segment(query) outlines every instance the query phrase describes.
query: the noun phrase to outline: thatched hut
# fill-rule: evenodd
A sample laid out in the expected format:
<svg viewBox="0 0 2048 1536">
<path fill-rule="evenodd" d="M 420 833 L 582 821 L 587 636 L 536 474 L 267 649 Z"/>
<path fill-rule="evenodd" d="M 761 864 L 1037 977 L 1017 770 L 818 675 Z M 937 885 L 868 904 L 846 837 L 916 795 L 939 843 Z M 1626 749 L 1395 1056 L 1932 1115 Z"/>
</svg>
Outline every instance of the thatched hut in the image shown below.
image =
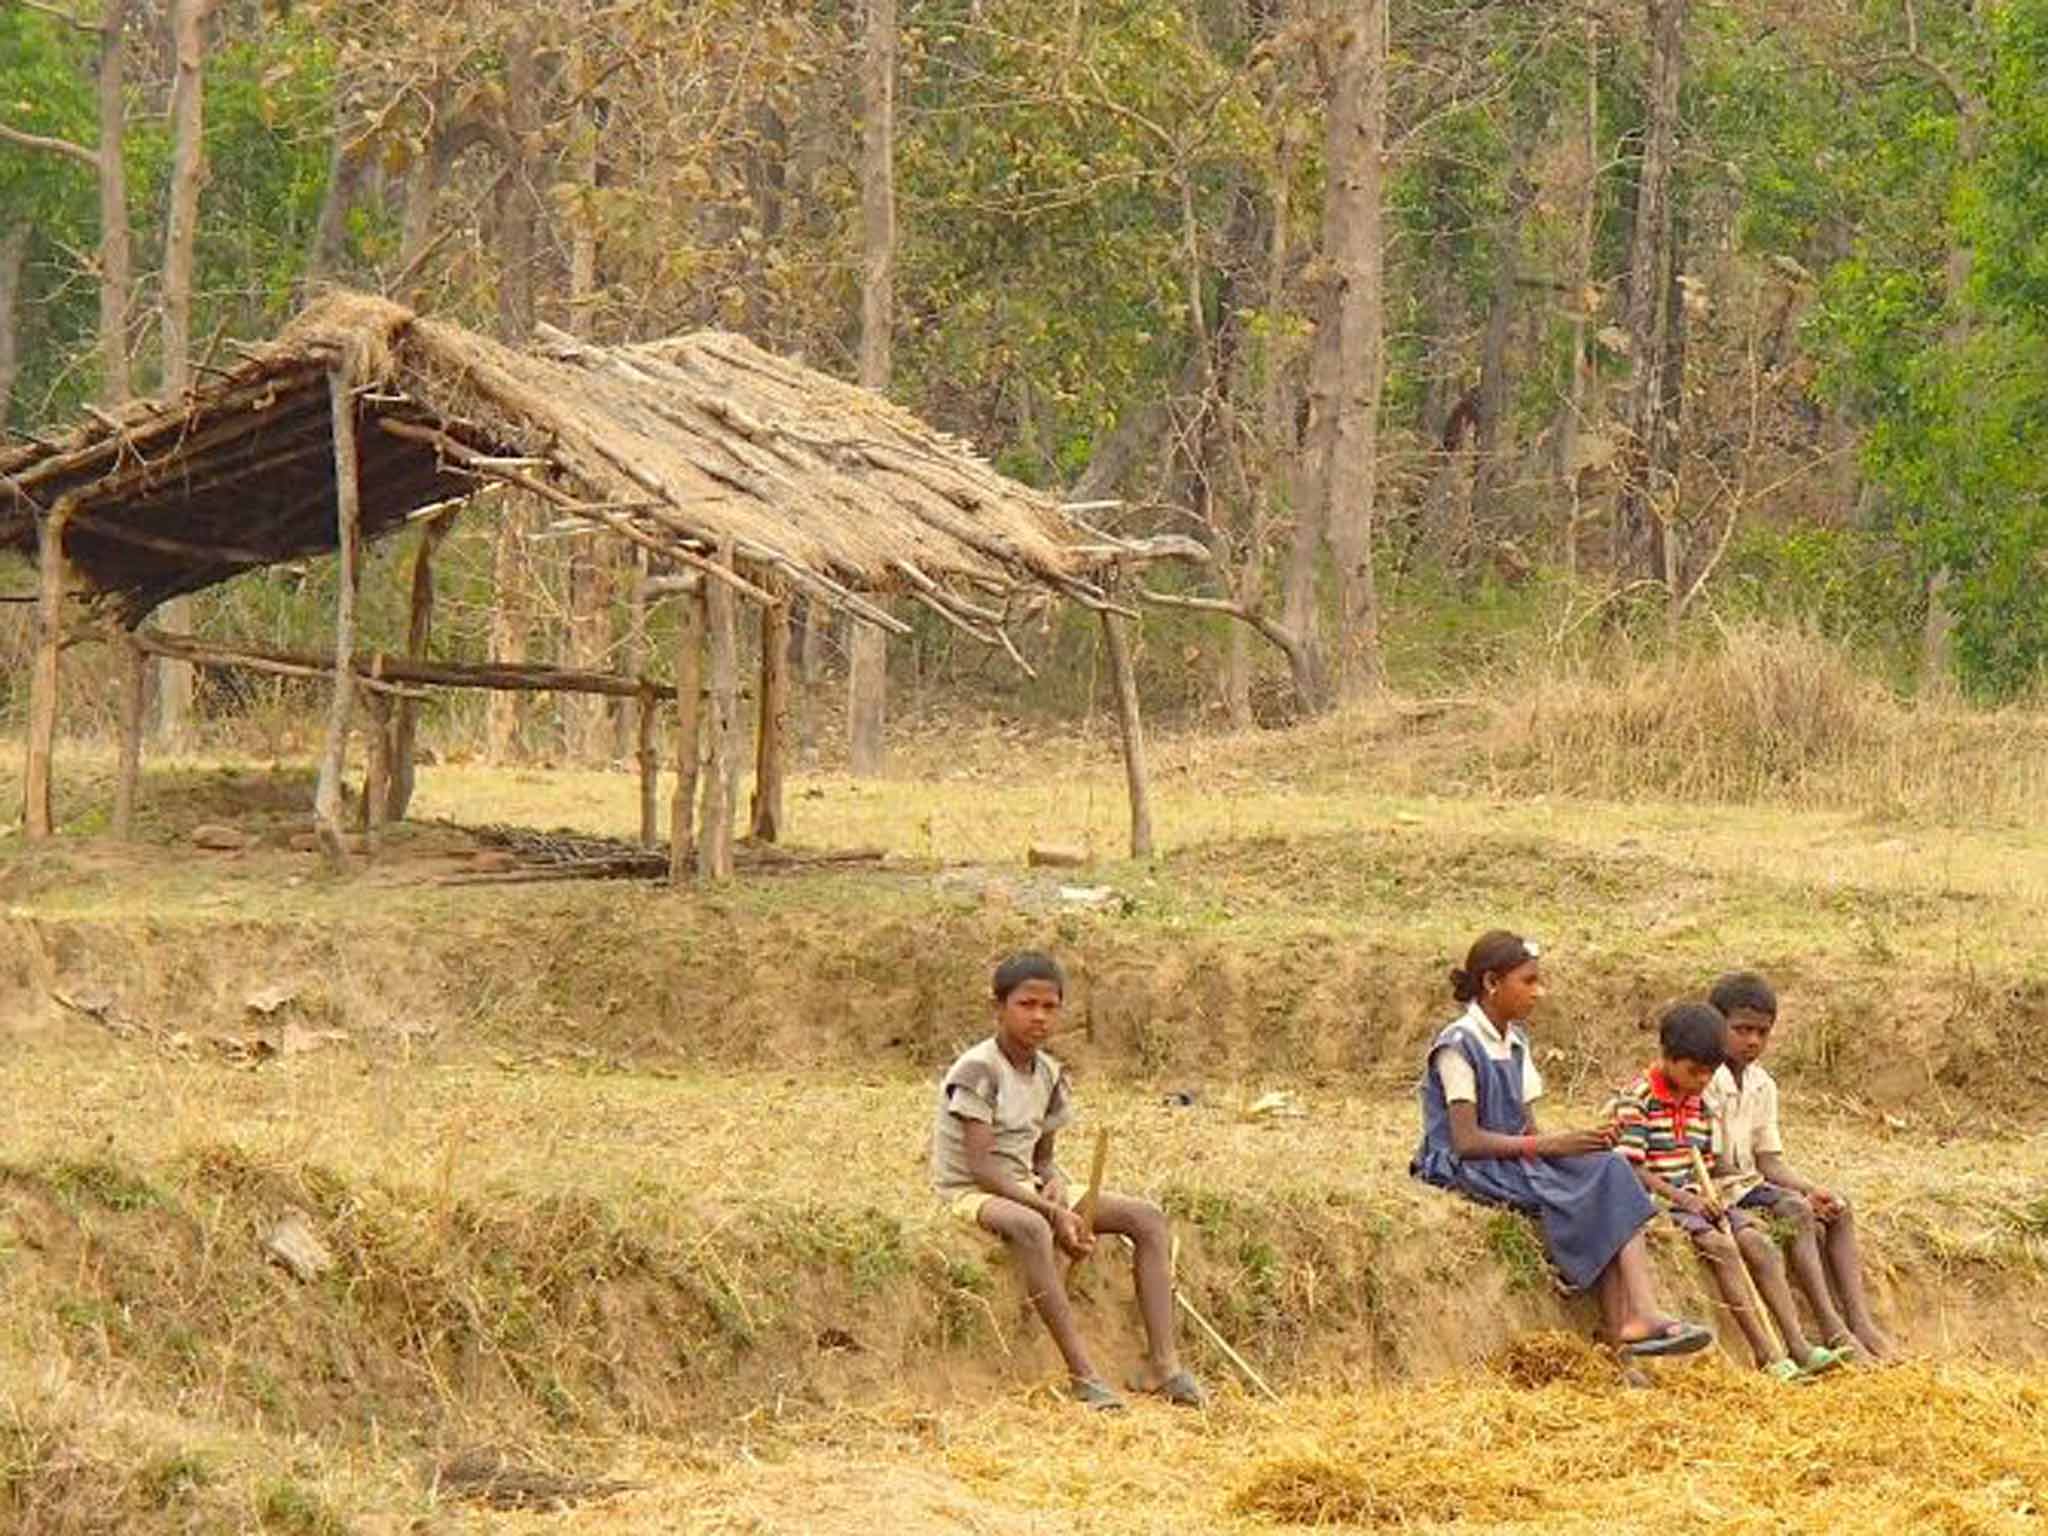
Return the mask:
<svg viewBox="0 0 2048 1536">
<path fill-rule="evenodd" d="M 641 705 L 642 839 L 654 839 L 654 708 L 670 695 L 682 721 L 671 843 L 674 874 L 730 870 L 736 740 L 735 603 L 755 603 L 764 623 L 753 832 L 772 841 L 779 825 L 788 594 L 799 589 L 892 632 L 907 628 L 871 597 L 897 594 L 1016 656 L 1003 627 L 1007 601 L 1024 588 L 1047 588 L 1101 613 L 1114 666 L 1133 796 L 1134 852 L 1149 846 L 1135 690 L 1105 573 L 1133 559 L 1200 555 L 1186 540 L 1143 546 L 1076 538 L 1056 501 L 999 474 L 965 448 L 878 396 L 715 331 L 628 346 L 595 346 L 551 330 L 519 350 L 374 297 L 334 292 L 175 402 L 142 401 L 119 416 L 99 412 L 64 438 L 0 450 L 0 545 L 37 557 L 39 623 L 28 740 L 26 834 L 50 835 L 50 774 L 65 596 L 82 596 L 132 655 L 115 825 L 125 827 L 139 755 L 143 654 L 333 676 L 334 692 L 314 809 L 325 838 L 340 849 L 340 757 L 359 690 L 371 710 L 369 814 L 402 813 L 411 782 L 412 707 L 422 686 L 579 691 L 636 697 Z M 464 664 L 429 659 L 433 551 L 450 520 L 477 492 L 516 486 L 567 519 L 644 550 L 654 581 L 684 602 L 673 677 L 662 680 L 498 661 Z M 332 551 L 341 561 L 333 655 L 306 656 L 221 645 L 144 626 L 161 602 L 279 562 Z M 359 655 L 353 630 L 360 546 L 421 519 L 428 525 L 413 572 L 406 655 Z"/>
</svg>

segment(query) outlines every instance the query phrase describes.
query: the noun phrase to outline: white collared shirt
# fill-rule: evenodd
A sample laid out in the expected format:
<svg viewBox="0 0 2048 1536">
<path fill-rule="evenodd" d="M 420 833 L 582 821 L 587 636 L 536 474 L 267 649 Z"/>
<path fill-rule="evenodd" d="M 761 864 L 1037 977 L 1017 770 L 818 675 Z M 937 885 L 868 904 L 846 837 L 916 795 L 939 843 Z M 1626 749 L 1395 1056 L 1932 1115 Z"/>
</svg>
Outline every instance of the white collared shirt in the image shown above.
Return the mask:
<svg viewBox="0 0 2048 1536">
<path fill-rule="evenodd" d="M 1755 1063 L 1746 1068 L 1739 1083 L 1726 1063 L 1716 1070 L 1702 1097 L 1713 1122 L 1714 1149 L 1717 1161 L 1736 1171 L 1719 1181 L 1724 1195 L 1735 1200 L 1765 1181 L 1757 1166 L 1759 1155 L 1782 1153 L 1778 1088 L 1770 1074 Z"/>
<path fill-rule="evenodd" d="M 1444 1091 L 1446 1103 L 1477 1102 L 1477 1079 L 1473 1068 L 1456 1045 L 1446 1043 L 1433 1053 L 1431 1062 Z M 1476 1039 L 1490 1060 L 1506 1061 L 1512 1058 L 1512 1043 L 1509 1033 L 1497 1028 L 1475 999 L 1450 1027 L 1465 1032 Z M 1522 1073 L 1522 1103 L 1527 1104 L 1539 1099 L 1544 1093 L 1544 1083 L 1525 1038 Z"/>
</svg>

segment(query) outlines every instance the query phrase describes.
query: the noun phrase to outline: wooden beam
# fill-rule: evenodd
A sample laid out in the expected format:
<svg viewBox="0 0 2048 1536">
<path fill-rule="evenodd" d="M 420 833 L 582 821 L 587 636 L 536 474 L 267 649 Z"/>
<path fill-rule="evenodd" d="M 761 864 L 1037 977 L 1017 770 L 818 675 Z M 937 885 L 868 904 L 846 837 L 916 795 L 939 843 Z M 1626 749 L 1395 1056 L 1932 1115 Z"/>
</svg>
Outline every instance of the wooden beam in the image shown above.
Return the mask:
<svg viewBox="0 0 2048 1536">
<path fill-rule="evenodd" d="M 780 839 L 784 809 L 784 774 L 789 694 L 789 648 L 791 633 L 789 599 L 785 591 L 783 603 L 761 611 L 761 678 L 758 699 L 754 786 L 750 818 L 750 834 L 758 842 L 775 844 Z"/>
<path fill-rule="evenodd" d="M 732 591 L 723 581 L 707 582 L 704 597 L 709 659 L 709 687 L 706 719 L 707 755 L 701 799 L 697 859 L 699 877 L 712 882 L 728 882 L 733 872 L 734 773 L 736 754 L 737 643 L 735 601 Z M 729 566 L 733 558 L 731 541 L 727 539 L 720 552 L 720 563 Z"/>
<path fill-rule="evenodd" d="M 451 507 L 424 524 L 411 571 L 406 659 L 416 662 L 424 660 L 430 641 L 435 591 L 432 564 L 439 547 L 454 524 L 457 507 Z M 391 775 L 387 806 L 388 818 L 400 822 L 406 818 L 416 781 L 417 704 L 411 700 L 400 701 L 393 722 Z"/>
<path fill-rule="evenodd" d="M 688 883 L 695 867 L 693 826 L 694 804 L 702 748 L 700 723 L 703 656 L 705 595 L 703 589 L 683 596 L 679 609 L 675 659 L 676 671 L 677 737 L 676 756 L 677 780 L 671 804 L 670 882 L 676 887 Z"/>
<path fill-rule="evenodd" d="M 342 829 L 341 773 L 353 697 L 355 608 L 359 527 L 358 449 L 351 376 L 345 363 L 329 372 L 339 567 L 333 689 L 319 769 L 314 805 L 318 837 L 331 864 L 344 868 L 350 864 Z"/>
<path fill-rule="evenodd" d="M 399 696 L 418 693 L 407 684 L 517 692 L 582 692 L 636 698 L 643 682 L 660 690 L 669 686 L 660 680 L 582 671 L 545 664 L 496 661 L 475 663 L 446 660 L 419 661 L 376 653 L 359 653 L 353 658 L 358 684 Z M 312 653 L 276 650 L 245 645 L 230 647 L 197 640 L 192 637 L 146 628 L 136 631 L 136 641 L 147 653 L 195 662 L 239 666 L 297 676 L 330 676 L 335 659 Z M 367 678 L 373 659 L 379 663 L 380 677 Z"/>
<path fill-rule="evenodd" d="M 138 785 L 143 735 L 147 669 L 143 652 L 128 631 L 123 630 L 118 641 L 122 654 L 121 731 L 114 804 L 110 831 L 115 839 L 125 841 L 132 837 L 134 804 Z"/>
<path fill-rule="evenodd" d="M 1134 667 L 1129 647 L 1114 613 L 1104 610 L 1099 615 L 1111 664 L 1112 680 L 1126 773 L 1131 822 L 1131 857 L 1149 858 L 1154 850 L 1142 726 Z"/>
<path fill-rule="evenodd" d="M 64 546 L 66 525 L 71 514 L 70 502 L 61 499 L 37 522 L 39 582 L 34 654 L 30 682 L 30 713 L 24 777 L 24 834 L 27 841 L 41 841 L 53 836 L 52 785 L 52 758 L 58 710 L 63 603 L 69 576 Z"/>
</svg>

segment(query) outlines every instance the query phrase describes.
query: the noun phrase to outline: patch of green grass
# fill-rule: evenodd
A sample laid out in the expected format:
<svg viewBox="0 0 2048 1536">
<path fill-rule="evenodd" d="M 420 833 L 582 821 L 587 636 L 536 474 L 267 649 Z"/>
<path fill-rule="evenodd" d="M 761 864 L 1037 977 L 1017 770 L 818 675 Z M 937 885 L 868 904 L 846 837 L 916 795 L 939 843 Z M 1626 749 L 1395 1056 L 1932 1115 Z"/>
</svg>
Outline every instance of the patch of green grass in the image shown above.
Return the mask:
<svg viewBox="0 0 2048 1536">
<path fill-rule="evenodd" d="M 52 1189 L 74 1209 L 89 1202 L 116 1211 L 130 1212 L 154 1208 L 164 1203 L 162 1194 L 145 1179 L 108 1160 L 63 1160 L 47 1168 L 46 1177 Z"/>
<path fill-rule="evenodd" d="M 288 1536 L 348 1536 L 348 1526 L 319 1495 L 288 1478 L 277 1478 L 263 1487 L 258 1497 L 257 1514 L 264 1530 L 284 1533 Z"/>
<path fill-rule="evenodd" d="M 1507 1272 L 1510 1289 L 1521 1293 L 1539 1292 L 1548 1288 L 1550 1281 L 1548 1263 L 1540 1234 L 1534 1222 L 1515 1211 L 1497 1210 L 1488 1215 L 1484 1231 L 1485 1248 Z"/>
<path fill-rule="evenodd" d="M 196 1492 L 214 1481 L 213 1469 L 202 1454 L 189 1451 L 161 1453 L 147 1461 L 136 1475 L 135 1486 L 142 1498 L 152 1506 L 167 1509 L 187 1500 Z"/>
</svg>

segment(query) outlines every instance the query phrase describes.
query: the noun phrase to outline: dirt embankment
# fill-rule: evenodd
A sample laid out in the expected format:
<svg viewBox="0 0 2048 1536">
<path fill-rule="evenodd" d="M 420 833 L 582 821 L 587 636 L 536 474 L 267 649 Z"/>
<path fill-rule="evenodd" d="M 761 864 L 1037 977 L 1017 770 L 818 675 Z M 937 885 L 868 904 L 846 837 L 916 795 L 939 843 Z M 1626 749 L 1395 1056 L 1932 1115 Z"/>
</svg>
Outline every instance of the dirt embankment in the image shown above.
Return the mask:
<svg viewBox="0 0 2048 1536">
<path fill-rule="evenodd" d="M 652 1068 L 809 1067 L 862 1062 L 932 1072 L 985 1027 L 986 974 L 996 957 L 1021 946 L 1052 946 L 1071 970 L 1066 1055 L 1084 1069 L 1122 1080 L 1170 1083 L 1271 1077 L 1396 1091 L 1412 1079 L 1423 1045 L 1447 1015 L 1443 947 L 1320 922 L 1213 923 L 1067 907 L 1053 884 L 982 873 L 963 876 L 881 875 L 745 890 L 726 900 L 680 901 L 633 883 L 455 893 L 365 889 L 306 908 L 306 893 L 274 891 L 217 914 L 48 916 L 19 905 L 0 915 L 0 1017 L 19 1030 L 88 1015 L 118 1030 L 249 1039 L 284 1026 L 342 1031 L 367 1048 L 572 1056 Z M 1896 1117 L 1927 1133 L 1975 1133 L 2033 1115 L 2048 1081 L 2028 1043 L 2048 1024 L 2048 982 L 1968 968 L 1889 964 L 1817 974 L 1801 956 L 1765 957 L 1793 1018 L 1772 1065 L 1811 1101 Z M 1558 1086 L 1581 1096 L 1623 1079 L 1652 1052 L 1657 1011 L 1701 986 L 1703 967 L 1686 956 L 1592 949 L 1551 963 L 1553 1000 L 1537 1029 L 1545 1070 Z"/>
</svg>

